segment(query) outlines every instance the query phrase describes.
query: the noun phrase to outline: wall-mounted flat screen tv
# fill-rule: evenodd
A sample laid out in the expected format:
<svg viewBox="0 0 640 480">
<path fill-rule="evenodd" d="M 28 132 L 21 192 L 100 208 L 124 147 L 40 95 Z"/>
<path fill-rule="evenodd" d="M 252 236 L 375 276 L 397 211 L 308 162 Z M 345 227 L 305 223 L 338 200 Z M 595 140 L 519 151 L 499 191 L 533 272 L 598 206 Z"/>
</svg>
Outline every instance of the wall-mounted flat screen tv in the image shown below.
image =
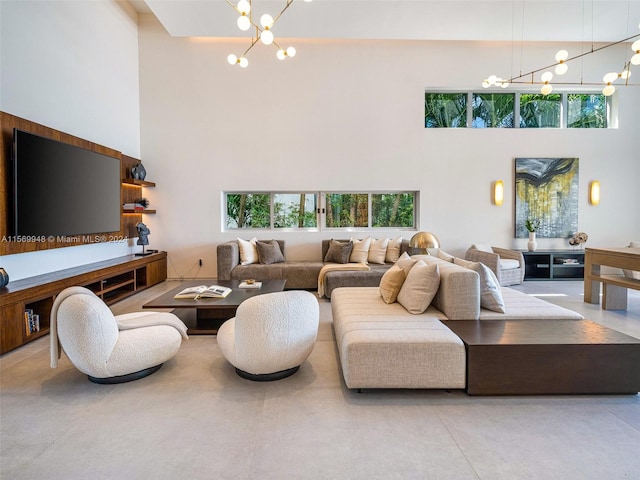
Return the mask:
<svg viewBox="0 0 640 480">
<path fill-rule="evenodd" d="M 120 231 L 121 209 L 121 163 L 119 159 L 23 131 L 14 128 L 13 147 L 13 214 L 14 234 L 18 236 L 67 236 L 113 232 Z"/>
</svg>

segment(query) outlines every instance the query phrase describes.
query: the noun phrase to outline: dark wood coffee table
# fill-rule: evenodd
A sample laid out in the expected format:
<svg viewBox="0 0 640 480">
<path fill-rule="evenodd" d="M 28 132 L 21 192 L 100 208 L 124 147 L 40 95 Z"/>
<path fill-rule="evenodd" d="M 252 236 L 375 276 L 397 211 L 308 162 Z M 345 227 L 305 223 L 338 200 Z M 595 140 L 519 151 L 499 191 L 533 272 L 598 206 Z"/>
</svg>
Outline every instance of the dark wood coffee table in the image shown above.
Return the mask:
<svg viewBox="0 0 640 480">
<path fill-rule="evenodd" d="M 142 306 L 144 308 L 171 308 L 176 315 L 187 325 L 189 334 L 215 334 L 222 323 L 226 320 L 235 316 L 238 306 L 247 299 L 258 295 L 283 291 L 287 280 L 264 280 L 260 289 L 247 289 L 239 288 L 240 281 L 233 280 L 227 281 L 212 279 L 200 279 L 180 283 L 180 285 Z M 234 289 L 226 298 L 175 299 L 174 295 L 186 288 L 201 285 L 215 285 L 230 287 Z"/>
<path fill-rule="evenodd" d="M 531 320 L 504 321 L 442 321 L 464 342 L 467 356 L 467 392 L 471 395 L 575 394 L 635 394 L 640 391 L 640 340 L 588 320 Z"/>
</svg>

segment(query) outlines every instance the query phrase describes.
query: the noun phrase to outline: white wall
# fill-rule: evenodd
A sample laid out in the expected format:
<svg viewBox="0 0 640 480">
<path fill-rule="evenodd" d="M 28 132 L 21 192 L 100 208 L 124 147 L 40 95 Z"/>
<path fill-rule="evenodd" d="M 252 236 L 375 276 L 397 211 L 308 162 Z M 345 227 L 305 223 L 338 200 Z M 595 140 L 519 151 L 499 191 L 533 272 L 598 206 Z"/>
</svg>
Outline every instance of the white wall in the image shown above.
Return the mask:
<svg viewBox="0 0 640 480">
<path fill-rule="evenodd" d="M 11 1 L 1 0 L 0 5 L 0 61 L 0 110 L 115 149 L 132 156 L 139 156 L 140 150 L 137 18 L 135 13 L 115 1 L 85 2 L 59 1 Z M 115 243 L 80 246 L 25 254 L 3 256 L 0 261 L 13 280 L 131 253 L 132 248 L 128 244 Z"/>
<path fill-rule="evenodd" d="M 410 41 L 294 41 L 299 55 L 282 63 L 275 60 L 275 48 L 258 45 L 249 53 L 250 66 L 245 70 L 226 64 L 226 55 L 244 51 L 247 41 L 171 38 L 151 15 L 140 17 L 141 142 L 142 156 L 150 176 L 158 185 L 151 198 L 159 213 L 148 220 L 153 246 L 170 252 L 169 276 L 215 276 L 215 245 L 238 235 L 221 231 L 221 192 L 227 190 L 420 190 L 421 197 L 419 228 L 437 234 L 445 250 L 461 255 L 473 241 L 526 249 L 526 239 L 514 239 L 514 157 L 580 157 L 579 229 L 589 234 L 589 246 L 618 246 L 640 237 L 640 164 L 638 154 L 640 88 L 618 88 L 620 128 L 604 130 L 424 129 L 424 88 L 476 88 L 491 72 L 509 77 L 509 70 L 532 69 L 549 63 L 560 44 L 527 44 L 522 60 L 512 57 L 512 44 Z M 349 233 L 263 232 L 261 238 L 285 238 L 289 259 L 320 259 L 320 238 L 347 238 Z M 619 48 L 612 54 L 589 60 L 572 68 L 574 79 L 598 63 L 597 82 L 604 71 L 617 70 L 627 52 Z M 490 204 L 490 184 L 497 179 L 505 180 L 506 196 L 503 207 Z M 593 178 L 601 181 L 603 198 L 599 207 L 587 205 L 587 185 Z M 567 239 L 539 239 L 539 248 L 568 248 Z M 197 270 L 197 259 L 204 259 L 204 268 Z M 582 47 L 571 44 L 573 53 Z"/>
</svg>

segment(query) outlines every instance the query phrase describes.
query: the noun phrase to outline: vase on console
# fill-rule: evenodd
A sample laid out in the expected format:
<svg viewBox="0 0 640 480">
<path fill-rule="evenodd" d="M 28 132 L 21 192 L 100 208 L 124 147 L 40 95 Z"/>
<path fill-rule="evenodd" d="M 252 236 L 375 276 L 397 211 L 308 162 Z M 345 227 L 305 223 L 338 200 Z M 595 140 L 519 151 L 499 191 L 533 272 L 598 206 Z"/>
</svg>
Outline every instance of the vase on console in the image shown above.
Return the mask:
<svg viewBox="0 0 640 480">
<path fill-rule="evenodd" d="M 536 236 L 536 232 L 529 232 L 529 239 L 527 244 L 528 250 L 529 251 L 534 252 L 532 251 L 536 251 L 537 247 Z"/>
</svg>

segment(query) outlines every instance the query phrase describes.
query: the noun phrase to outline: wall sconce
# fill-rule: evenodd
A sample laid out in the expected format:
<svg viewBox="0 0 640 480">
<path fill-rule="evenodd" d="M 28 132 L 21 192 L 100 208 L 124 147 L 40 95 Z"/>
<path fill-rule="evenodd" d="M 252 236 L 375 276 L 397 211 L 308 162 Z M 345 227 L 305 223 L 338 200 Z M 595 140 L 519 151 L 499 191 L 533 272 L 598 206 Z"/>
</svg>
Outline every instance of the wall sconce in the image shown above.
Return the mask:
<svg viewBox="0 0 640 480">
<path fill-rule="evenodd" d="M 596 180 L 595 180 L 590 183 L 589 194 L 589 201 L 591 205 L 595 206 L 599 205 L 600 201 L 600 182 Z"/>
<path fill-rule="evenodd" d="M 503 205 L 504 197 L 504 184 L 502 180 L 496 180 L 493 185 L 493 201 L 494 205 L 499 206 Z"/>
</svg>

